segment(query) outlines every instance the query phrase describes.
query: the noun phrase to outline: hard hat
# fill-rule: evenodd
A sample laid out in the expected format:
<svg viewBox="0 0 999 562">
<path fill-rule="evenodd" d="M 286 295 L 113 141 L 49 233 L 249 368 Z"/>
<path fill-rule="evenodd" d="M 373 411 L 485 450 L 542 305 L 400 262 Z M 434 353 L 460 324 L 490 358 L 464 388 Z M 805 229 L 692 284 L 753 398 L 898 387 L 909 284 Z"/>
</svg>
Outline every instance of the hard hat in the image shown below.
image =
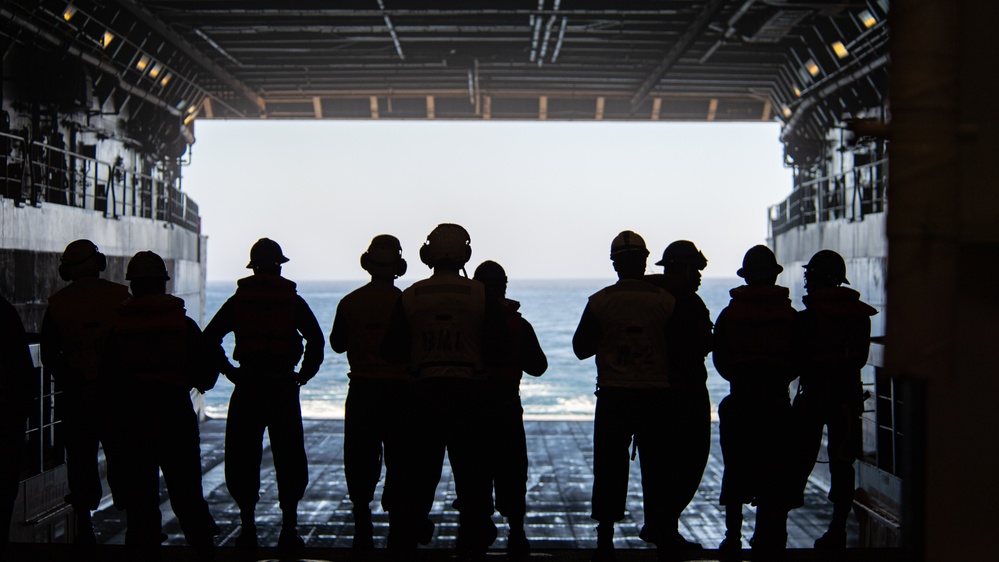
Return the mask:
<svg viewBox="0 0 999 562">
<path fill-rule="evenodd" d="M 470 237 L 466 229 L 459 225 L 450 223 L 444 223 L 439 225 L 429 234 L 425 243 L 420 249 L 420 257 L 422 262 L 432 268 L 437 264 L 443 262 L 450 262 L 460 267 L 469 261 L 471 256 Z"/>
<path fill-rule="evenodd" d="M 400 277 L 405 274 L 407 267 L 406 261 L 402 257 L 402 249 L 399 240 L 394 236 L 385 234 L 381 234 L 374 237 L 369 245 L 368 249 L 361 257 L 361 265 L 364 270 L 369 271 L 372 266 L 395 266 L 396 269 L 394 273 L 396 277 Z"/>
<path fill-rule="evenodd" d="M 100 252 L 98 248 L 92 241 L 85 239 L 78 239 L 67 245 L 60 259 L 59 274 L 62 279 L 69 281 L 88 273 L 98 273 L 105 270 L 107 266 L 106 256 Z M 96 258 L 92 263 L 88 263 L 91 258 Z"/>
<path fill-rule="evenodd" d="M 501 265 L 494 261 L 488 260 L 481 263 L 475 270 L 473 275 L 473 279 L 486 283 L 493 282 L 507 282 L 507 277 L 505 271 Z"/>
<path fill-rule="evenodd" d="M 769 247 L 762 245 L 756 245 L 748 250 L 745 254 L 742 267 L 737 272 L 737 276 L 747 279 L 750 277 L 776 275 L 783 271 L 783 267 L 779 265 L 773 252 Z"/>
<path fill-rule="evenodd" d="M 140 251 L 131 258 L 127 266 L 125 279 L 130 281 L 140 279 L 160 279 L 165 281 L 170 279 L 166 267 L 164 260 L 157 254 L 151 251 Z"/>
<path fill-rule="evenodd" d="M 268 238 L 260 238 L 252 247 L 250 253 L 250 261 L 246 267 L 249 269 L 279 265 L 287 262 L 290 260 L 282 254 L 282 250 L 278 243 Z"/>
<path fill-rule="evenodd" d="M 655 263 L 655 265 L 664 266 L 671 263 L 685 264 L 693 266 L 698 270 L 703 270 L 707 264 L 707 260 L 701 251 L 699 251 L 693 242 L 686 240 L 679 240 L 673 242 L 667 246 L 663 253 L 661 260 Z"/>
<path fill-rule="evenodd" d="M 813 255 L 809 261 L 804 267 L 807 272 L 814 273 L 825 277 L 838 284 L 850 284 L 846 277 L 846 266 L 844 258 L 836 252 L 828 249 L 823 249 Z"/>
<path fill-rule="evenodd" d="M 647 247 L 643 238 L 633 231 L 627 230 L 618 234 L 612 241 L 610 252 L 610 258 L 613 260 L 620 256 L 634 252 L 641 252 L 645 258 L 649 255 Z"/>
</svg>

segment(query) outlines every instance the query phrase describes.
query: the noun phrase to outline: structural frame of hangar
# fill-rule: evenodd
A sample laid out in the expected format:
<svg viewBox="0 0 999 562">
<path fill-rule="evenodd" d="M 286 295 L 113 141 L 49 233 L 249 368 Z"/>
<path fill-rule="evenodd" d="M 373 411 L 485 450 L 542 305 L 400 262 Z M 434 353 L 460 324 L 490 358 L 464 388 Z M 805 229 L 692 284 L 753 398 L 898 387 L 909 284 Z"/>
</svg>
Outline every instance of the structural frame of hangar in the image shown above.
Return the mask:
<svg viewBox="0 0 999 562">
<path fill-rule="evenodd" d="M 999 58 L 999 45 L 993 38 L 999 3 L 976 0 L 896 0 L 889 11 L 888 0 L 585 0 L 455 1 L 350 0 L 335 3 L 301 0 L 5 0 L 0 6 L 0 44 L 4 49 L 4 108 L 17 114 L 2 134 L 23 173 L 12 189 L 20 201 L 3 207 L 6 221 L 25 218 L 52 191 L 83 211 L 141 229 L 162 217 L 188 229 L 191 241 L 174 261 L 203 268 L 198 208 L 179 192 L 180 167 L 199 119 L 385 119 L 711 121 L 780 121 L 786 162 L 796 169 L 792 195 L 771 214 L 773 234 L 848 232 L 846 225 L 879 223 L 892 252 L 881 262 L 893 275 L 877 280 L 893 302 L 878 360 L 891 389 L 874 427 L 885 432 L 891 469 L 876 476 L 901 478 L 902 544 L 914 550 L 913 559 L 993 558 L 999 465 L 999 408 L 977 407 L 976 397 L 999 397 L 999 382 L 992 357 L 999 303 L 993 287 L 999 265 L 999 191 L 994 189 L 999 149 L 999 85 L 992 69 Z M 69 157 L 53 166 L 89 190 L 54 189 L 29 174 L 33 149 Z M 60 148 L 35 134 L 46 129 L 85 139 Z M 14 285 L 26 289 L 21 310 L 38 310 L 37 290 L 10 273 Z M 54 259 L 49 236 L 36 249 L 11 248 L 39 261 Z M 887 138 L 891 138 L 891 212 L 881 212 L 887 177 Z"/>
</svg>

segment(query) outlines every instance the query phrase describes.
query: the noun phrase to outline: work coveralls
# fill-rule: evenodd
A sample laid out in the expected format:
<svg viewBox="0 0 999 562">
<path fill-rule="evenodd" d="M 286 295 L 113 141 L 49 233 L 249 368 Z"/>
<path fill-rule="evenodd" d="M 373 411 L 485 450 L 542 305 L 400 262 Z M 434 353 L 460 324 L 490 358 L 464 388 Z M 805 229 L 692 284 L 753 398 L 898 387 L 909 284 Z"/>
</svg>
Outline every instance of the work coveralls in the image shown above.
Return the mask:
<svg viewBox="0 0 999 562">
<path fill-rule="evenodd" d="M 669 499 L 669 483 L 663 478 L 669 461 L 669 403 L 670 373 L 667 357 L 667 324 L 674 311 L 675 299 L 666 291 L 642 280 L 623 279 L 589 297 L 573 339 L 574 352 L 581 360 L 595 355 L 597 371 L 597 401 L 594 420 L 594 476 L 591 517 L 601 523 L 613 523 L 624 519 L 627 494 L 630 456 L 634 439 L 641 465 L 645 523 L 642 532 L 643 536 L 662 537 L 675 521 Z"/>
<path fill-rule="evenodd" d="M 400 441 L 404 426 L 411 422 L 408 412 L 409 378 L 406 365 L 387 363 L 380 355 L 381 344 L 391 316 L 401 291 L 388 282 L 373 281 L 343 297 L 338 305 L 329 340 L 332 349 L 338 353 L 346 352 L 350 368 L 348 375 L 350 381 L 345 406 L 344 435 L 344 469 L 349 498 L 354 505 L 355 517 L 360 509 L 363 518 L 373 498 L 384 460 L 386 476 L 381 505 L 387 511 L 391 510 L 391 495 L 396 464 L 402 445 Z"/>
<path fill-rule="evenodd" d="M 204 392 L 214 386 L 218 373 L 207 360 L 200 330 L 195 322 L 186 316 L 183 299 L 163 294 L 152 294 L 131 299 L 119 308 L 116 325 L 108 340 L 107 379 L 112 386 L 122 414 L 118 424 L 121 447 L 120 456 L 127 471 L 123 476 L 128 489 L 126 545 L 155 546 L 162 542 L 159 484 L 160 469 L 166 483 L 172 510 L 177 517 L 189 545 L 210 547 L 213 537 L 220 532 L 211 515 L 203 494 L 198 420 L 190 398 L 192 387 Z"/>
<path fill-rule="evenodd" d="M 123 487 L 119 487 L 114 456 L 116 452 L 110 428 L 119 423 L 115 418 L 116 405 L 111 403 L 109 389 L 98 377 L 106 339 L 114 321 L 116 307 L 129 298 L 128 287 L 93 276 L 79 278 L 51 296 L 43 320 L 40 350 L 44 369 L 53 375 L 57 386 L 56 409 L 62 422 L 69 495 L 66 500 L 78 513 L 97 509 L 103 494 L 98 466 L 98 448 L 103 445 L 107 466 L 108 483 L 118 506 L 123 505 Z"/>
<path fill-rule="evenodd" d="M 322 362 L 325 341 L 317 320 L 308 305 L 297 293 L 295 283 L 276 274 L 256 274 L 238 281 L 236 293 L 226 301 L 205 329 L 206 344 L 212 346 L 222 371 L 235 383 L 227 415 L 225 446 L 226 486 L 242 512 L 252 513 L 259 498 L 263 432 L 268 431 L 275 466 L 279 503 L 282 510 L 296 510 L 308 483 L 308 470 L 299 392 L 299 386 L 315 376 Z M 233 357 L 240 365 L 238 370 L 228 361 L 221 345 L 223 337 L 231 331 L 236 335 Z M 295 368 L 301 359 L 302 363 L 296 377 Z"/>
</svg>

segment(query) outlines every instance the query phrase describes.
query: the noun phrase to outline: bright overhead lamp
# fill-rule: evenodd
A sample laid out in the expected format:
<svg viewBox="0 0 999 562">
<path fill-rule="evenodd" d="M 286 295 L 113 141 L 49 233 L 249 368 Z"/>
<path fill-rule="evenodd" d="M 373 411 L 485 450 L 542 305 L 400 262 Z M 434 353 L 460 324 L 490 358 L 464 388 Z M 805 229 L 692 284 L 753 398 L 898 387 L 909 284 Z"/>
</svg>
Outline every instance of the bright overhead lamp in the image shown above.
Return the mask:
<svg viewBox="0 0 999 562">
<path fill-rule="evenodd" d="M 863 10 L 858 16 L 858 18 L 862 24 L 867 30 L 874 26 L 877 22 L 877 20 L 873 14 L 868 10 Z"/>
<path fill-rule="evenodd" d="M 182 99 L 177 103 L 175 107 L 179 110 L 181 110 L 185 107 L 187 102 L 186 101 Z"/>
<path fill-rule="evenodd" d="M 800 97 L 801 95 L 801 91 L 798 87 L 794 87 L 794 90 L 793 90 L 796 97 Z"/>
<path fill-rule="evenodd" d="M 101 40 L 101 44 L 103 48 L 107 48 L 111 43 L 115 37 L 110 31 L 106 31 L 103 35 Z"/>
<path fill-rule="evenodd" d="M 792 113 L 792 110 L 787 105 L 783 105 L 782 108 L 782 113 L 785 118 L 790 117 Z"/>
<path fill-rule="evenodd" d="M 65 21 L 69 22 L 77 12 L 77 8 L 70 3 L 65 9 L 62 16 Z"/>
<path fill-rule="evenodd" d="M 164 87 L 168 84 L 172 77 L 172 73 L 167 72 L 160 81 L 160 86 Z"/>
<path fill-rule="evenodd" d="M 158 77 L 162 70 L 162 65 L 156 62 L 150 70 L 150 76 L 154 79 Z"/>
<path fill-rule="evenodd" d="M 818 76 L 820 69 L 814 59 L 810 59 L 804 63 L 804 66 L 809 75 L 813 77 Z"/>
<path fill-rule="evenodd" d="M 187 113 L 191 114 L 195 112 L 197 109 L 197 105 L 192 105 L 187 109 Z"/>
<path fill-rule="evenodd" d="M 848 51 L 844 45 L 841 41 L 835 41 L 831 46 L 834 52 L 838 58 L 842 59 L 848 55 Z"/>
<path fill-rule="evenodd" d="M 140 71 L 144 71 L 147 67 L 149 65 L 150 59 L 148 56 L 144 55 L 136 62 L 136 68 Z"/>
</svg>

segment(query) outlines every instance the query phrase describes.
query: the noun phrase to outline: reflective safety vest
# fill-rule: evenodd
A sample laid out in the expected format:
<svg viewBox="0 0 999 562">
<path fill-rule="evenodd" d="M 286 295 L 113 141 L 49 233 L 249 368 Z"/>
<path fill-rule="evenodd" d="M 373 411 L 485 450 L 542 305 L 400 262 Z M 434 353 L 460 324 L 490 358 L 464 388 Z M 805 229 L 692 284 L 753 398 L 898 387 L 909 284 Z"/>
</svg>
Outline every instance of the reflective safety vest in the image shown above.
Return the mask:
<svg viewBox="0 0 999 562">
<path fill-rule="evenodd" d="M 484 378 L 481 335 L 485 309 L 485 286 L 480 282 L 456 276 L 433 276 L 427 279 L 416 283 L 403 292 L 402 301 L 411 331 L 411 365 L 418 379 L 439 377 L 460 378 Z"/>
<path fill-rule="evenodd" d="M 156 382 L 189 389 L 193 386 L 190 381 L 192 365 L 192 354 L 197 351 L 189 349 L 187 344 L 188 324 L 183 299 L 159 293 L 131 299 L 118 309 L 118 317 L 114 332 L 117 342 L 118 363 L 121 373 L 126 377 L 143 381 Z"/>
<path fill-rule="evenodd" d="M 129 298 L 128 287 L 96 277 L 85 277 L 78 279 L 48 298 L 48 314 L 58 330 L 62 365 L 64 372 L 56 373 L 57 377 L 76 382 L 97 380 L 104 345 L 115 319 L 115 309 Z"/>
<path fill-rule="evenodd" d="M 238 287 L 233 297 L 236 317 L 234 323 L 235 345 L 232 358 L 241 362 L 263 356 L 269 361 L 276 358 L 294 368 L 303 354 L 303 339 L 296 327 L 296 312 L 298 305 L 298 297 L 295 283 L 276 275 L 256 275 L 238 280 Z"/>
<path fill-rule="evenodd" d="M 870 346 L 871 316 L 878 313 L 877 309 L 859 300 L 860 293 L 847 287 L 832 287 L 811 292 L 802 298 L 806 308 L 800 315 L 804 342 L 805 368 L 802 373 L 801 382 L 804 391 L 821 393 L 826 398 L 835 400 L 856 398 L 861 393 L 858 389 L 861 384 L 860 371 L 867 362 Z"/>
<path fill-rule="evenodd" d="M 600 324 L 600 339 L 596 348 L 597 387 L 652 388 L 669 388 L 669 369 L 667 356 L 666 325 L 674 310 L 675 300 L 668 292 L 641 280 L 625 279 L 590 296 L 588 303 L 589 308 Z"/>
<path fill-rule="evenodd" d="M 736 287 L 730 291 L 732 299 L 720 319 L 724 324 L 719 331 L 724 339 L 716 342 L 716 353 L 723 353 L 731 366 L 746 369 L 768 369 L 779 375 L 790 370 L 792 366 L 795 323 L 794 317 L 795 311 L 790 304 L 788 288 L 777 286 L 747 286 Z"/>
</svg>

